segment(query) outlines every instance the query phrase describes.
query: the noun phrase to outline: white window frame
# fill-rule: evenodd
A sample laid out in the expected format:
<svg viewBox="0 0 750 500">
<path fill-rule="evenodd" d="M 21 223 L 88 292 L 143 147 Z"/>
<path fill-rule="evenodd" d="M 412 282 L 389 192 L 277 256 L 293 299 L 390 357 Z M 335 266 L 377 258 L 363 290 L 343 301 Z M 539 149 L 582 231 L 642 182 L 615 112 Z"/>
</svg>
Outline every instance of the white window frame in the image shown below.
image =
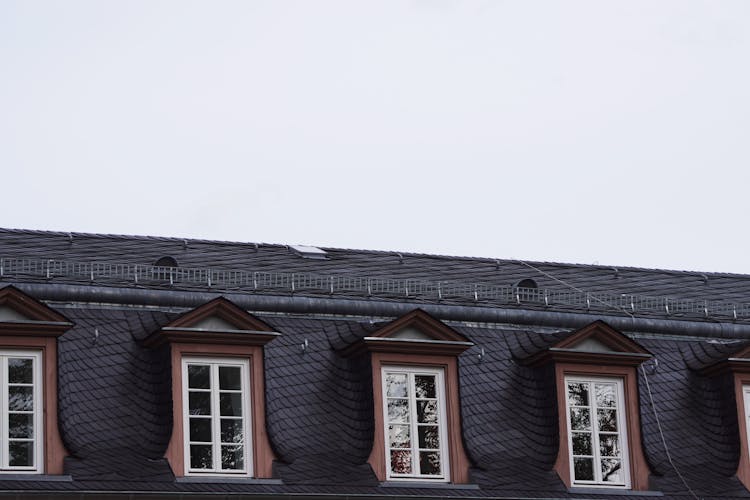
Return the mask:
<svg viewBox="0 0 750 500">
<path fill-rule="evenodd" d="M 745 422 L 745 426 L 747 438 L 748 443 L 750 443 L 750 385 L 742 385 L 743 398 L 744 410 Z"/>
<path fill-rule="evenodd" d="M 250 400 L 250 364 L 248 359 L 227 357 L 190 357 L 182 357 L 182 401 L 183 423 L 184 465 L 185 476 L 226 476 L 230 477 L 245 476 L 252 476 L 253 470 L 252 455 L 253 438 L 251 433 L 252 425 L 252 418 Z M 190 454 L 190 439 L 188 369 L 190 364 L 205 365 L 210 365 L 211 420 L 212 424 L 212 457 L 215 465 L 221 465 L 221 457 L 219 395 L 218 367 L 223 366 L 239 366 L 241 370 L 241 401 L 242 399 L 244 469 L 231 470 L 223 469 L 191 469 Z"/>
<path fill-rule="evenodd" d="M 570 480 L 572 485 L 600 488 L 608 488 L 629 489 L 631 485 L 627 427 L 627 421 L 624 391 L 624 379 L 616 377 L 577 376 L 565 376 L 564 381 L 568 451 L 568 455 L 570 467 Z M 618 436 L 622 453 L 622 465 L 623 483 L 606 482 L 601 479 L 601 460 L 599 445 L 599 437 L 598 420 L 596 416 L 596 410 L 594 392 L 590 390 L 589 408 L 591 408 L 592 446 L 594 465 L 594 474 L 595 480 L 576 480 L 575 475 L 573 441 L 573 431 L 571 427 L 569 394 L 568 389 L 569 383 L 611 383 L 615 384 L 617 394 L 616 401 Z"/>
<path fill-rule="evenodd" d="M 381 369 L 381 377 L 384 432 L 384 444 L 386 471 L 387 480 L 446 482 L 450 481 L 450 469 L 448 445 L 445 386 L 445 374 L 442 368 L 410 366 L 401 366 L 383 365 Z M 414 375 L 426 375 L 435 376 L 436 384 L 436 396 L 438 408 L 438 417 L 439 449 L 441 468 L 441 475 L 426 475 L 417 473 L 407 474 L 392 473 L 391 462 L 391 451 L 389 435 L 389 429 L 387 385 L 387 373 L 407 374 L 410 388 L 409 397 L 409 420 L 411 441 L 412 471 L 419 471 L 419 448 L 417 426 L 416 398 L 414 392 Z"/>
<path fill-rule="evenodd" d="M 42 372 L 42 353 L 38 351 L 2 349 L 0 353 L 0 472 L 18 474 L 39 474 L 44 472 L 44 421 L 43 394 L 44 390 Z M 34 459 L 32 466 L 9 466 L 9 412 L 8 397 L 9 393 L 8 376 L 8 358 L 33 358 L 32 382 L 33 390 L 33 423 L 34 427 L 33 440 Z"/>
</svg>

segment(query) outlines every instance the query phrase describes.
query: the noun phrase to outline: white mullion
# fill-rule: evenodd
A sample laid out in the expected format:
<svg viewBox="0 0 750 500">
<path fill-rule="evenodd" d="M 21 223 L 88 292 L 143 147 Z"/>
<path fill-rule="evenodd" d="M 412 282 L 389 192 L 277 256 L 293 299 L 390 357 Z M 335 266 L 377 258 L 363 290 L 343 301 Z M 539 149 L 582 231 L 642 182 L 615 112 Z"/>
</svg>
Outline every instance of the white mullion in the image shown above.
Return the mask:
<svg viewBox="0 0 750 500">
<path fill-rule="evenodd" d="M 220 447 L 220 436 L 219 403 L 220 395 L 218 385 L 218 370 L 219 368 L 218 364 L 210 364 L 210 391 L 212 430 L 212 470 L 221 472 Z"/>
<path fill-rule="evenodd" d="M 412 470 L 412 475 L 420 475 L 418 456 L 418 429 L 416 414 L 415 372 L 408 372 L 408 401 L 411 436 L 411 442 L 410 446 L 411 450 Z"/>
<path fill-rule="evenodd" d="M 596 403 L 596 394 L 595 381 L 590 381 L 589 394 L 591 411 L 592 437 L 592 441 L 594 461 L 594 478 L 597 483 L 603 482 L 601 467 L 602 464 L 601 459 L 599 435 L 598 407 Z"/>
</svg>

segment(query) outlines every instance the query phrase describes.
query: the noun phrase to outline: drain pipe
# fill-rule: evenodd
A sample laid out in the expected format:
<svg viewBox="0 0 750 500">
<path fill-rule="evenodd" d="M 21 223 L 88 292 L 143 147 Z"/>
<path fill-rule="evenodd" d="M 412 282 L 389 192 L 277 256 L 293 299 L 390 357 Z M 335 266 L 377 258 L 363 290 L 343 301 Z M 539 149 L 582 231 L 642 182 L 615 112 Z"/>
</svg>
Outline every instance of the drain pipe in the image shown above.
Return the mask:
<svg viewBox="0 0 750 500">
<path fill-rule="evenodd" d="M 308 314 L 352 315 L 367 316 L 398 317 L 418 307 L 439 319 L 457 321 L 544 326 L 563 328 L 580 328 L 599 318 L 620 331 L 734 339 L 750 339 L 750 324 L 636 317 L 601 313 L 596 314 L 525 309 L 515 306 L 468 306 L 372 299 L 355 299 L 268 295 L 235 293 L 198 292 L 58 284 L 28 283 L 13 283 L 18 288 L 41 301 L 96 303 L 131 305 L 145 305 L 169 308 L 195 308 L 221 295 L 246 310 Z"/>
</svg>

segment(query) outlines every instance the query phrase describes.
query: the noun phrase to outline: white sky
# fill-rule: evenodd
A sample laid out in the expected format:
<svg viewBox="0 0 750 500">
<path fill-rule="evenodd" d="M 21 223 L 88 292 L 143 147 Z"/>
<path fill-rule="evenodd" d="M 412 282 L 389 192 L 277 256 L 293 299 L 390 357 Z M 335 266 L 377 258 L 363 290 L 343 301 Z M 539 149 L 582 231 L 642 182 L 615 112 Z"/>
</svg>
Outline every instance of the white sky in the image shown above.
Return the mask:
<svg viewBox="0 0 750 500">
<path fill-rule="evenodd" d="M 404 0 L 400 1 L 66 1 L 0 0 L 0 227 L 175 236 L 541 260 L 750 273 L 750 230 L 746 225 L 750 194 L 750 4 L 747 0 L 495 1 Z"/>
</svg>

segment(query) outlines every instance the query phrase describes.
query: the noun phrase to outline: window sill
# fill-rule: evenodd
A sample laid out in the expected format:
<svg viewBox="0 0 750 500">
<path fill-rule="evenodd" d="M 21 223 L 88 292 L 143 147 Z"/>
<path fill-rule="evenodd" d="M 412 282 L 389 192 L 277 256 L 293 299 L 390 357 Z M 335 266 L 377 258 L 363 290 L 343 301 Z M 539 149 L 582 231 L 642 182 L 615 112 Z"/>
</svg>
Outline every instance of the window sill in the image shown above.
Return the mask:
<svg viewBox="0 0 750 500">
<path fill-rule="evenodd" d="M 278 479 L 269 479 L 246 477 L 216 476 L 187 476 L 174 478 L 176 483 L 205 483 L 228 484 L 254 484 L 277 485 L 283 484 L 282 480 Z"/>
<path fill-rule="evenodd" d="M 660 491 L 644 490 L 635 490 L 613 487 L 576 487 L 567 488 L 569 493 L 578 494 L 610 495 L 627 496 L 647 496 L 660 497 L 665 495 Z"/>
<path fill-rule="evenodd" d="M 0 473 L 0 481 L 23 481 L 46 482 L 72 482 L 72 476 L 68 475 L 57 475 L 35 474 L 20 474 L 8 473 L 10 474 Z"/>
<path fill-rule="evenodd" d="M 396 480 L 378 483 L 380 487 L 391 488 L 424 488 L 444 489 L 467 490 L 478 490 L 479 486 L 475 484 L 454 484 L 446 482 L 437 482 L 421 481 L 417 480 L 413 481 Z"/>
</svg>

